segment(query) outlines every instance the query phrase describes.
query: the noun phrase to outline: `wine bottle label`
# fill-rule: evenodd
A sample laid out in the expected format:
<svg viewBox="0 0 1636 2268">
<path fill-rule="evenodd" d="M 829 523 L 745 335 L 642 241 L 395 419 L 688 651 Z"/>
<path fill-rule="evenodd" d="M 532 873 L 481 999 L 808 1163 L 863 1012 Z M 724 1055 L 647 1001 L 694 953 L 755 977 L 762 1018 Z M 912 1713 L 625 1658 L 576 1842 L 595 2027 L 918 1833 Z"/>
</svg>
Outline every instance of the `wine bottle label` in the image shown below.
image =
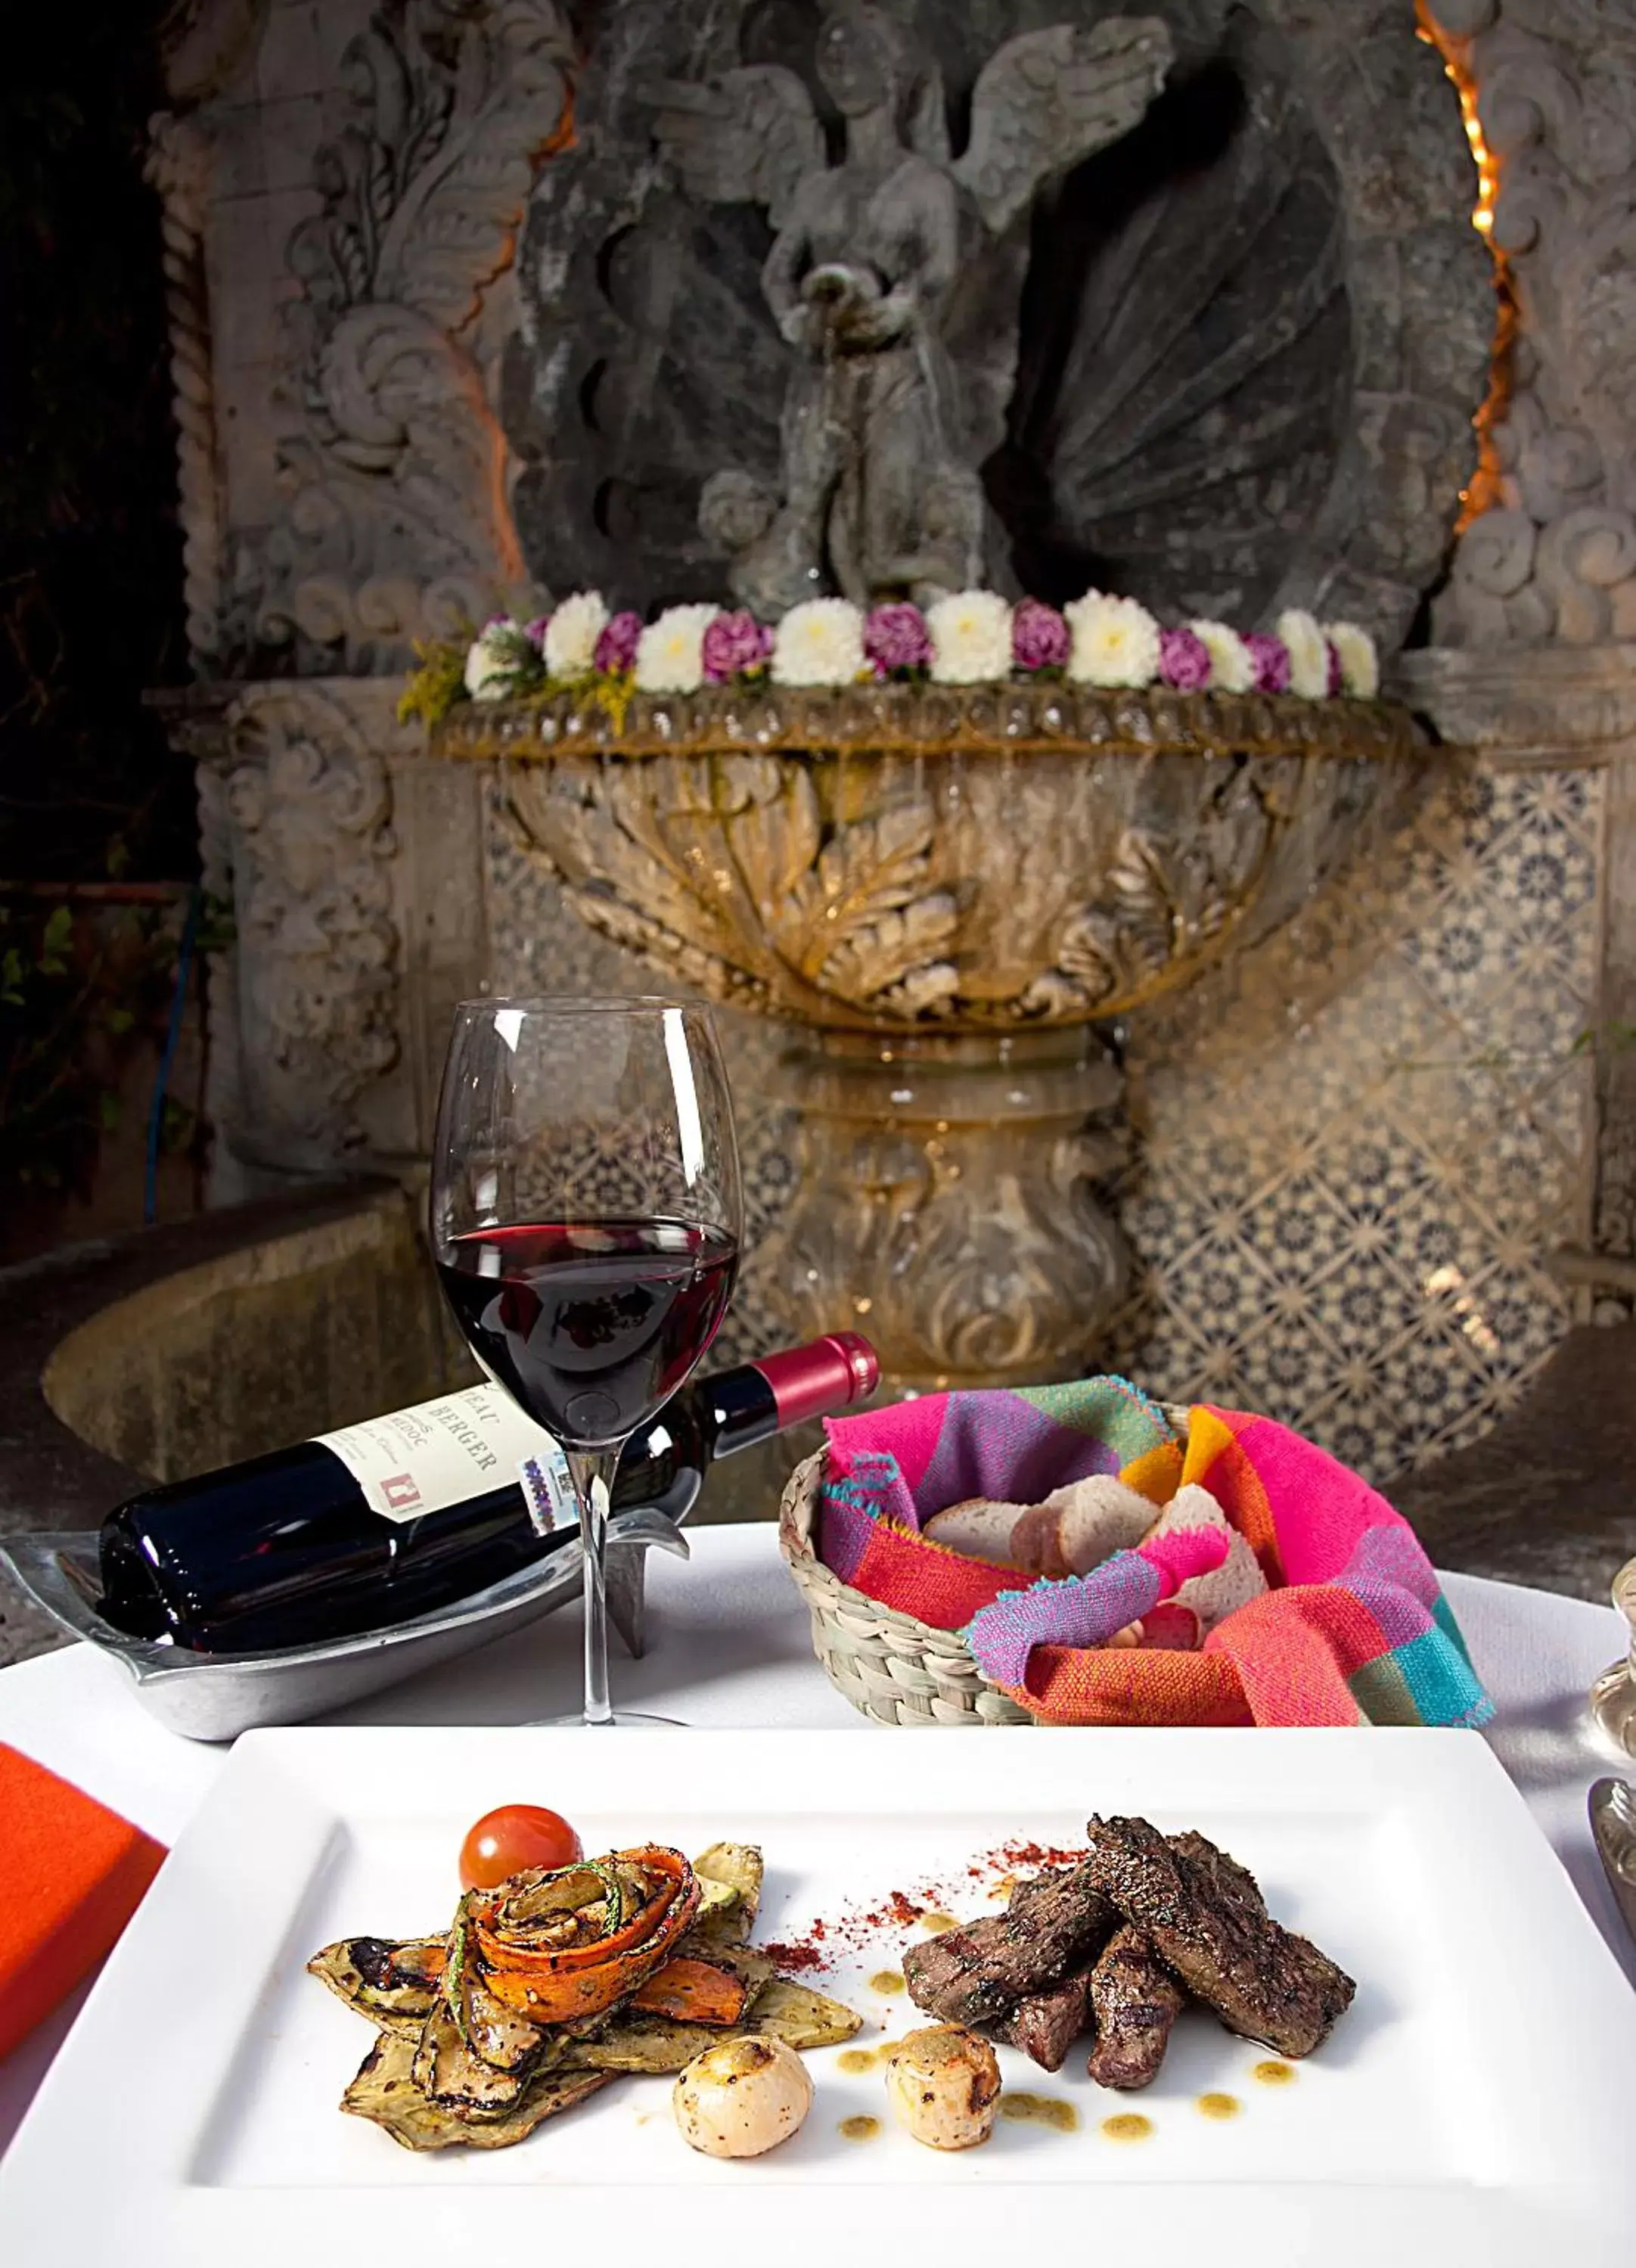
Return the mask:
<svg viewBox="0 0 1636 2268">
<path fill-rule="evenodd" d="M 394 1522 L 408 1522 L 507 1485 L 525 1460 L 560 1457 L 558 1445 L 497 1388 L 485 1384 L 313 1438 L 344 1464 L 372 1510 Z"/>
</svg>

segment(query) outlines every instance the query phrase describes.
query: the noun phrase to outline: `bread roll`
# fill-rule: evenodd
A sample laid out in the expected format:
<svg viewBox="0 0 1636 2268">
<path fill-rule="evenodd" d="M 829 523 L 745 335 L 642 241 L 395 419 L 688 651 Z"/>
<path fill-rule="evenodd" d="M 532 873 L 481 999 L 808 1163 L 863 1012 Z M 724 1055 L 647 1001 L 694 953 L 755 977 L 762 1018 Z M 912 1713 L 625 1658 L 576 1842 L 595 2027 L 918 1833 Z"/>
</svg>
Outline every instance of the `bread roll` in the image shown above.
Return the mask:
<svg viewBox="0 0 1636 2268">
<path fill-rule="evenodd" d="M 1010 1540 L 1014 1563 L 1050 1578 L 1087 1574 L 1117 1550 L 1133 1549 L 1148 1532 L 1154 1521 L 1154 1505 L 1111 1475 L 1097 1475 L 1070 1484 L 1054 1491 L 1043 1505 L 1027 1510 L 1018 1521 Z"/>
<path fill-rule="evenodd" d="M 933 1515 L 926 1523 L 922 1532 L 933 1542 L 965 1556 L 995 1565 L 1009 1566 L 1019 1565 L 1011 1556 L 1012 1532 L 1023 1509 L 1018 1506 L 971 1498 Z"/>
</svg>

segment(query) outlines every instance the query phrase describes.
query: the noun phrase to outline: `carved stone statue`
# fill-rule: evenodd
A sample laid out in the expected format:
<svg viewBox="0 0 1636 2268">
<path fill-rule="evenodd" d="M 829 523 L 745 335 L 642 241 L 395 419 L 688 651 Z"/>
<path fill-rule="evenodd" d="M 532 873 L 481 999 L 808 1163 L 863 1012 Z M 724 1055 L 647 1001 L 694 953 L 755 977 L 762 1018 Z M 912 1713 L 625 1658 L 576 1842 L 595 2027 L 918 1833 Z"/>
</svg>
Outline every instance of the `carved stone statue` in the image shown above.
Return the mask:
<svg viewBox="0 0 1636 2268">
<path fill-rule="evenodd" d="M 941 72 L 903 26 L 864 0 L 842 0 L 824 15 L 815 48 L 818 77 L 846 123 L 845 158 L 829 166 L 819 118 L 803 80 L 781 64 L 746 65 L 706 84 L 671 80 L 653 86 L 656 139 L 686 193 L 698 201 L 765 204 L 776 234 L 760 283 L 781 335 L 800 355 L 787 387 L 781 417 L 781 497 L 719 475 L 701 497 L 701 526 L 732 549 L 731 582 L 741 600 L 768 614 L 833 587 L 862 604 L 907 593 L 923 601 L 982 579 L 986 509 L 974 420 L 947 336 L 960 304 L 972 301 L 972 278 L 1023 223 L 1038 188 L 1129 130 L 1161 89 L 1172 51 L 1169 31 L 1157 18 L 1111 18 L 1089 30 L 1065 24 L 1016 36 L 996 52 L 975 80 L 967 148 L 952 158 Z"/>
</svg>

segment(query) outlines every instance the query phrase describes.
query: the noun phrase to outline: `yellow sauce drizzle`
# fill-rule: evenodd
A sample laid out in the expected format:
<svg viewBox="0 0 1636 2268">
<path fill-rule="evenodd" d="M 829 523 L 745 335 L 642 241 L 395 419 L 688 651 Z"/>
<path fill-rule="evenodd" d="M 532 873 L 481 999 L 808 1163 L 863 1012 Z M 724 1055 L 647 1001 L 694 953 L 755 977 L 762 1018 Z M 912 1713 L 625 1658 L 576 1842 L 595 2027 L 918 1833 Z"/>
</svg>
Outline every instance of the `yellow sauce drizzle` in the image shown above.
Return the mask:
<svg viewBox="0 0 1636 2268">
<path fill-rule="evenodd" d="M 1298 2075 L 1291 2065 L 1280 2059 L 1268 2059 L 1258 2063 L 1253 2067 L 1252 2077 L 1264 2085 L 1278 2087 L 1294 2083 Z"/>
<path fill-rule="evenodd" d="M 847 2073 L 862 2073 L 875 2069 L 890 2053 L 891 2043 L 869 2049 L 852 2049 L 843 2051 L 837 2059 L 837 2069 Z"/>
<path fill-rule="evenodd" d="M 921 1926 L 929 1934 L 938 1935 L 952 1930 L 958 1926 L 957 1918 L 945 1912 L 927 1913 L 921 1918 Z"/>
<path fill-rule="evenodd" d="M 1118 2142 L 1136 2142 L 1148 2138 L 1154 2132 L 1153 2122 L 1142 2114 L 1117 2114 L 1104 2120 L 1100 2131 L 1106 2139 Z"/>
<path fill-rule="evenodd" d="M 1201 2115 L 1210 2119 L 1221 2121 L 1229 2120 L 1238 2116 L 1243 2106 L 1235 2096 L 1222 2092 L 1206 2092 L 1197 2098 L 1195 2106 Z"/>
<path fill-rule="evenodd" d="M 872 1975 L 869 1980 L 870 1991 L 882 1995 L 895 1995 L 905 1991 L 905 1980 L 901 1974 L 889 1970 L 883 1970 Z"/>
<path fill-rule="evenodd" d="M 1001 2095 L 1000 2116 L 1010 2121 L 1036 2123 L 1062 2132 L 1076 2132 L 1081 2122 L 1077 2109 L 1071 2103 L 1060 2098 L 1030 2092 L 1008 2090 Z"/>
<path fill-rule="evenodd" d="M 875 2139 L 882 2130 L 880 2119 L 870 2116 L 859 2115 L 850 2117 L 840 2122 L 839 2132 L 843 2138 L 854 2142 L 862 2142 Z"/>
</svg>

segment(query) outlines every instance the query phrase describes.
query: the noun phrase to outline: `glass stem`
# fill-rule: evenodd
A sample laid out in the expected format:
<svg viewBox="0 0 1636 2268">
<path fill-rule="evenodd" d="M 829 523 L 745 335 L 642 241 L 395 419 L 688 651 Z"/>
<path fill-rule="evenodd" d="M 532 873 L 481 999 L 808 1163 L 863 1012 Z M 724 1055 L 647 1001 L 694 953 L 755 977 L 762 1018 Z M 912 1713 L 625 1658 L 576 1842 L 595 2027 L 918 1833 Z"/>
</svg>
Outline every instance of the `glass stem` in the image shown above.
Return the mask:
<svg viewBox="0 0 1636 2268">
<path fill-rule="evenodd" d="M 612 1484 L 622 1444 L 605 1449 L 566 1451 L 577 1502 L 583 1569 L 583 1722 L 589 1726 L 609 1726 L 614 1721 L 609 1691 L 606 1643 L 605 1552 Z"/>
</svg>

